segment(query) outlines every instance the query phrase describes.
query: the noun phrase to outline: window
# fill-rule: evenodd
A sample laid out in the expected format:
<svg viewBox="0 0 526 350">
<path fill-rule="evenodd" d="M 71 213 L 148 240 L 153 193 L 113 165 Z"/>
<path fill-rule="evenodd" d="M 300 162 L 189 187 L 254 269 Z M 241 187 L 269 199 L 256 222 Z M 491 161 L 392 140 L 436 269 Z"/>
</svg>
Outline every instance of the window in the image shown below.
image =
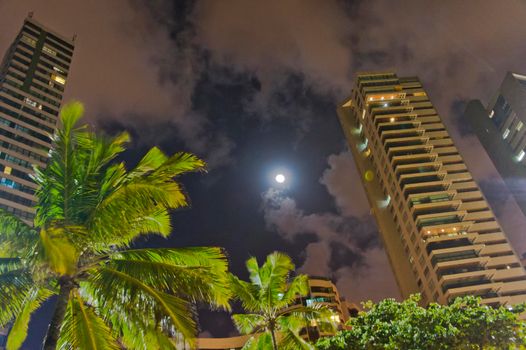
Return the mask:
<svg viewBox="0 0 526 350">
<path fill-rule="evenodd" d="M 66 81 L 63 77 L 61 77 L 55 74 L 51 74 L 51 80 L 52 80 L 62 85 L 63 85 L 67 82 Z"/>
<path fill-rule="evenodd" d="M 495 114 L 494 110 L 491 110 L 490 114 L 489 112 L 489 117 L 490 119 L 493 118 L 494 114 Z"/>
<path fill-rule="evenodd" d="M 21 40 L 23 42 L 31 46 L 31 47 L 35 47 L 37 42 L 37 41 L 33 39 L 28 36 L 24 35 L 22 35 Z"/>
<path fill-rule="evenodd" d="M 53 56 L 56 56 L 57 54 L 57 52 L 46 45 L 44 45 L 42 50 L 47 53 Z"/>
<path fill-rule="evenodd" d="M 37 107 L 37 102 L 27 97 L 24 100 L 25 103 L 33 107 Z"/>
<path fill-rule="evenodd" d="M 510 132 L 510 131 L 509 129 L 505 129 L 505 131 L 503 133 L 503 139 L 506 139 L 508 136 Z"/>
<path fill-rule="evenodd" d="M 522 161 L 525 155 L 525 151 L 523 150 L 521 150 L 517 157 L 518 162 L 519 161 Z"/>
<path fill-rule="evenodd" d="M 519 121 L 516 127 L 516 130 L 519 131 L 521 130 L 523 126 L 523 122 L 521 121 Z"/>
<path fill-rule="evenodd" d="M 54 70 L 60 73 L 65 74 L 66 72 L 60 68 L 59 68 L 55 66 L 53 66 L 53 70 Z"/>
</svg>

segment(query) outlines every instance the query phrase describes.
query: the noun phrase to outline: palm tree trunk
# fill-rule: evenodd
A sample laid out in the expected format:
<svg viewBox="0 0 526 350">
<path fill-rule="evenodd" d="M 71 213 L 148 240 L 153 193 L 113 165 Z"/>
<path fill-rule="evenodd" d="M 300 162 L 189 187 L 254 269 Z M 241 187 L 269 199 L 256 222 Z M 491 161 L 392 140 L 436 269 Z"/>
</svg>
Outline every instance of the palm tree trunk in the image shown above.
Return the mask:
<svg viewBox="0 0 526 350">
<path fill-rule="evenodd" d="M 274 327 L 273 327 L 270 329 L 271 333 L 272 340 L 273 346 L 273 350 L 278 350 L 277 344 L 276 340 Z"/>
<path fill-rule="evenodd" d="M 74 286 L 73 281 L 69 278 L 62 277 L 59 281 L 60 288 L 60 292 L 56 303 L 54 313 L 51 322 L 49 326 L 43 346 L 43 350 L 55 350 L 57 345 L 60 334 L 61 327 L 64 319 L 69 299 L 70 293 Z"/>
</svg>

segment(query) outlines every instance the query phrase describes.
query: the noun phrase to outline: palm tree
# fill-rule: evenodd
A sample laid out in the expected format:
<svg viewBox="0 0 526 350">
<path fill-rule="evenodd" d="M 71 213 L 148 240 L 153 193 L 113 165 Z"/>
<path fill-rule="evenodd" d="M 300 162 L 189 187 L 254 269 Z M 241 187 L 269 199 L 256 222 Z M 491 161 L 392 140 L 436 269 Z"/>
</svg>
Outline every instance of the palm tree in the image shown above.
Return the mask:
<svg viewBox="0 0 526 350">
<path fill-rule="evenodd" d="M 38 185 L 35 224 L 30 225 L 4 211 L 0 212 L 0 327 L 14 321 L 7 343 L 7 349 L 18 349 L 26 337 L 30 316 L 48 298 L 56 295 L 56 305 L 43 347 L 47 350 L 58 348 L 67 349 L 175 349 L 173 337 L 177 332 L 191 342 L 196 332 L 194 303 L 203 301 L 216 307 L 229 308 L 228 267 L 224 252 L 219 248 L 187 248 L 127 249 L 137 237 L 152 234 L 169 235 L 172 231 L 169 211 L 187 205 L 187 198 L 174 178 L 184 173 L 204 169 L 204 162 L 191 154 L 183 153 L 167 156 L 154 147 L 128 172 L 125 165 L 114 160 L 124 150 L 129 138 L 126 133 L 111 137 L 97 135 L 78 123 L 84 111 L 81 103 L 71 103 L 61 111 L 61 127 L 54 136 L 48 166 L 44 169 L 36 169 L 35 181 Z"/>
<path fill-rule="evenodd" d="M 255 257 L 250 258 L 246 263 L 250 282 L 243 281 L 236 277 L 232 277 L 232 288 L 235 296 L 241 303 L 247 313 L 232 315 L 233 320 L 238 330 L 243 334 L 252 334 L 243 349 L 267 349 L 271 348 L 275 350 L 279 349 L 313 349 L 313 346 L 302 339 L 299 334 L 301 329 L 315 322 L 317 325 L 334 329 L 333 319 L 333 311 L 319 304 L 308 306 L 298 305 L 296 301 L 300 296 L 305 296 L 309 292 L 308 279 L 307 275 L 299 275 L 290 280 L 291 273 L 295 268 L 289 256 L 278 252 L 268 255 L 264 264 L 260 267 Z"/>
</svg>

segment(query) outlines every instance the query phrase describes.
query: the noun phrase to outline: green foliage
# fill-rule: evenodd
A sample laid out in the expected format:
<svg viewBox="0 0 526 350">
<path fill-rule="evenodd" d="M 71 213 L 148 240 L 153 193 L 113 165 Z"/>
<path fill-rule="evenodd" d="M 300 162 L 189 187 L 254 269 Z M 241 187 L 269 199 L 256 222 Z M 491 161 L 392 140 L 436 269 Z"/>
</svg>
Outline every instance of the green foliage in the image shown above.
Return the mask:
<svg viewBox="0 0 526 350">
<path fill-rule="evenodd" d="M 77 349 L 106 350 L 118 350 L 119 346 L 110 329 L 106 324 L 103 319 L 96 314 L 94 309 L 85 304 L 84 300 L 76 293 L 71 293 L 73 294 L 69 301 L 67 310 L 63 324 L 61 337 L 59 343 L 59 348 L 64 349 L 70 348 Z"/>
<path fill-rule="evenodd" d="M 184 335 L 190 344 L 196 333 L 195 303 L 207 303 L 216 308 L 229 309 L 229 278 L 225 253 L 219 248 L 187 248 L 126 250 L 136 238 L 150 234 L 168 236 L 171 232 L 170 211 L 187 205 L 187 197 L 175 178 L 190 171 L 204 171 L 205 163 L 190 153 L 179 153 L 169 156 L 154 146 L 130 171 L 118 159 L 130 137 L 125 133 L 112 137 L 94 134 L 86 125 L 78 125 L 83 112 L 82 104 L 75 102 L 64 107 L 60 116 L 62 126 L 53 137 L 53 144 L 47 168 L 35 169 L 34 179 L 38 185 L 35 222 L 31 225 L 0 209 L 0 327 L 14 320 L 8 347 L 17 350 L 27 336 L 27 324 L 32 313 L 50 296 L 59 294 L 57 306 L 62 302 L 57 323 L 50 326 L 60 331 L 59 347 L 67 349 L 114 349 L 120 343 L 130 349 L 170 349 L 176 347 L 170 337 L 177 333 Z"/>
<path fill-rule="evenodd" d="M 415 350 L 424 349 L 434 350 L 449 349 L 467 350 L 472 349 L 513 349 L 517 347 L 526 345 L 526 327 L 523 321 L 519 320 L 519 314 L 525 310 L 524 305 L 519 305 L 512 309 L 506 307 L 492 308 L 482 304 L 478 298 L 472 297 L 457 298 L 451 305 L 430 304 L 426 309 L 418 305 L 419 295 L 414 295 L 400 303 L 392 299 L 387 299 L 377 304 L 370 302 L 363 304 L 368 312 L 361 312 L 358 317 L 351 319 L 349 323 L 350 330 L 341 331 L 336 336 L 320 339 L 317 344 L 318 348 L 324 350 L 339 350 L 366 349 L 370 350 L 399 349 Z"/>
<path fill-rule="evenodd" d="M 312 345 L 304 341 L 299 335 L 300 330 L 309 324 L 313 320 L 327 325 L 334 328 L 331 318 L 333 314 L 331 310 L 320 305 L 313 305 L 312 307 L 292 306 L 298 296 L 305 296 L 308 292 L 308 277 L 300 274 L 290 281 L 290 276 L 295 267 L 287 255 L 277 252 L 268 255 L 264 264 L 260 268 L 256 258 L 250 258 L 246 263 L 249 274 L 250 282 L 242 281 L 236 277 L 232 277 L 233 292 L 247 313 L 233 315 L 232 319 L 240 333 L 253 335 L 242 349 L 256 349 L 260 350 L 274 348 L 278 345 L 280 349 L 313 349 Z M 273 336 L 276 340 L 273 345 Z"/>
<path fill-rule="evenodd" d="M 22 307 L 10 331 L 6 346 L 7 350 L 19 349 L 27 336 L 27 332 L 31 314 L 40 307 L 41 303 L 52 295 L 51 291 L 44 289 L 40 289 L 37 287 L 32 287 L 25 295 L 25 299 Z"/>
</svg>

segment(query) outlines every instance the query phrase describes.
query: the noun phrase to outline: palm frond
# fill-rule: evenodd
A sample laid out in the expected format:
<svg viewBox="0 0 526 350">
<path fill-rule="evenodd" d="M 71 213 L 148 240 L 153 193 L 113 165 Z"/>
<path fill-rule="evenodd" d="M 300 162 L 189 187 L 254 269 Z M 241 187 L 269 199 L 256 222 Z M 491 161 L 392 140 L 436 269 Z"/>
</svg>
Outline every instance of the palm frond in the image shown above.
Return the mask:
<svg viewBox="0 0 526 350">
<path fill-rule="evenodd" d="M 271 335 L 267 332 L 263 332 L 265 333 L 257 333 L 252 336 L 245 344 L 242 349 L 243 350 L 264 350 L 271 349 L 273 348 Z"/>
<path fill-rule="evenodd" d="M 162 292 L 138 279 L 117 270 L 104 267 L 100 268 L 93 272 L 83 288 L 90 289 L 86 291 L 95 298 L 97 307 L 108 310 L 115 309 L 119 309 L 131 314 L 138 313 L 145 318 L 155 320 L 160 323 L 163 318 L 170 323 L 187 339 L 191 342 L 195 337 L 196 329 L 195 316 L 195 312 L 191 305 L 182 298 Z"/>
<path fill-rule="evenodd" d="M 299 336 L 298 332 L 293 331 L 289 328 L 284 328 L 280 333 L 279 348 L 285 350 L 313 350 L 316 348 L 304 340 Z"/>
<path fill-rule="evenodd" d="M 237 314 L 232 316 L 235 325 L 238 331 L 243 334 L 247 334 L 256 333 L 264 330 L 266 326 L 266 320 L 264 316 L 257 314 Z"/>
<path fill-rule="evenodd" d="M 33 247 L 38 239 L 38 234 L 33 228 L 12 214 L 0 208 L 0 256 L 7 257 L 16 257 L 29 256 L 32 252 L 31 247 Z"/>
<path fill-rule="evenodd" d="M 59 349 L 79 349 L 102 350 L 118 350 L 119 346 L 112 334 L 110 329 L 100 317 L 95 313 L 93 309 L 85 304 L 78 294 L 74 293 L 73 297 L 69 301 L 67 310 L 59 339 Z"/>
<path fill-rule="evenodd" d="M 0 258 L 0 274 L 1 274 L 17 270 L 20 270 L 24 268 L 22 261 L 20 258 Z"/>
<path fill-rule="evenodd" d="M 75 197 L 75 193 L 78 188 L 78 180 L 79 176 L 74 175 L 83 168 L 78 164 L 79 151 L 76 148 L 78 141 L 85 127 L 76 128 L 76 124 L 81 117 L 84 111 L 83 105 L 77 101 L 64 106 L 61 112 L 60 116 L 62 124 L 62 128 L 58 129 L 53 138 L 54 147 L 50 151 L 50 155 L 48 165 L 45 169 L 35 169 L 35 173 L 34 178 L 39 186 L 36 195 L 38 199 L 37 212 L 35 222 L 37 226 L 41 226 L 52 220 L 63 219 L 70 220 L 75 214 L 75 208 L 72 202 Z"/>
<path fill-rule="evenodd" d="M 66 233 L 69 231 L 62 227 L 50 227 L 49 229 L 40 229 L 40 241 L 43 253 L 46 257 L 47 262 L 53 271 L 60 275 L 71 275 L 76 271 L 79 254 L 75 246 L 71 242 Z"/>
<path fill-rule="evenodd" d="M 277 303 L 279 308 L 284 308 L 293 303 L 298 296 L 303 296 L 307 295 L 309 291 L 308 276 L 306 275 L 297 275 L 288 285 L 288 289 L 284 294 L 281 300 Z"/>
<path fill-rule="evenodd" d="M 32 287 L 25 295 L 23 305 L 14 322 L 9 333 L 6 346 L 6 350 L 17 350 L 20 348 L 27 337 L 28 326 L 32 313 L 38 309 L 44 301 L 54 294 L 53 292 L 47 289 L 42 289 L 38 287 Z"/>
<path fill-rule="evenodd" d="M 205 162 L 194 155 L 190 153 L 180 152 L 171 156 L 161 165 L 151 172 L 151 176 L 156 177 L 173 178 L 181 174 L 196 171 L 205 171 Z"/>
<path fill-rule="evenodd" d="M 254 258 L 247 261 L 247 268 L 249 271 L 252 283 L 259 286 L 260 299 L 265 300 L 270 307 L 274 307 L 281 299 L 286 291 L 288 278 L 290 274 L 290 272 L 294 270 L 294 265 L 289 257 L 285 254 L 279 252 L 275 252 L 268 255 L 266 261 L 261 267 L 257 267 L 257 262 Z"/>
<path fill-rule="evenodd" d="M 168 159 L 167 155 L 161 151 L 158 147 L 152 147 L 147 153 L 139 162 L 135 168 L 130 171 L 127 177 L 131 179 L 137 177 L 143 176 L 153 171 L 158 168 L 165 163 Z"/>
<path fill-rule="evenodd" d="M 230 290 L 228 282 L 228 265 L 224 254 L 220 248 L 195 247 L 191 248 L 170 249 L 172 248 L 153 249 L 131 250 L 117 253 L 112 255 L 108 263 L 108 267 L 124 273 L 142 281 L 146 284 L 159 290 L 163 290 L 182 296 L 186 299 L 195 302 L 204 302 L 227 309 L 229 308 Z"/>
<path fill-rule="evenodd" d="M 244 309 L 249 312 L 263 312 L 266 304 L 259 299 L 259 291 L 258 287 L 250 283 L 241 280 L 235 276 L 231 276 L 231 280 L 230 284 L 234 297 L 241 302 Z"/>
<path fill-rule="evenodd" d="M 25 304 L 27 294 L 28 294 L 33 286 L 33 281 L 30 274 L 21 268 L 20 270 L 14 270 L 1 274 L 0 275 L 0 327 L 4 326 L 12 320 L 17 317 L 22 310 Z"/>
</svg>

